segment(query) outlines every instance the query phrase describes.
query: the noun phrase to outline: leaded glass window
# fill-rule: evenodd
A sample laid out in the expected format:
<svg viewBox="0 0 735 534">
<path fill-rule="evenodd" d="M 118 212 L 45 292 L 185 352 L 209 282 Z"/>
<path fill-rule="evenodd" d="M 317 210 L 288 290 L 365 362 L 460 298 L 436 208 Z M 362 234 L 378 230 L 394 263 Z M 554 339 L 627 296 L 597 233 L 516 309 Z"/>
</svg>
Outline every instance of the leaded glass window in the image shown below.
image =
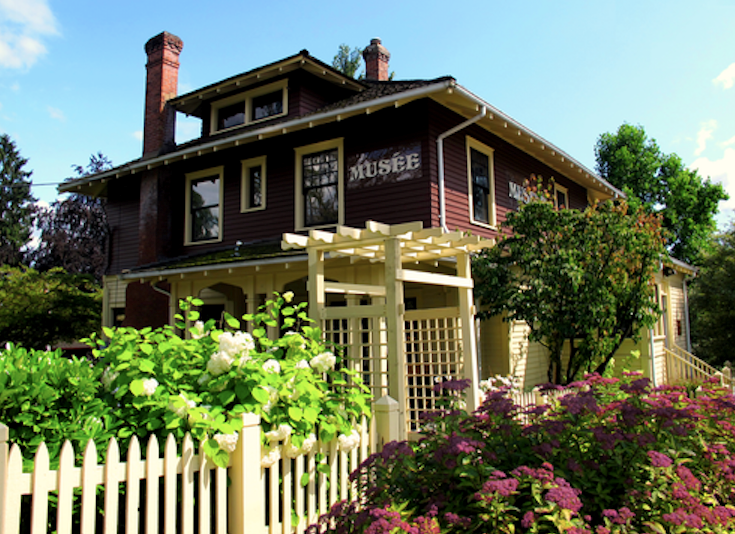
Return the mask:
<svg viewBox="0 0 735 534">
<path fill-rule="evenodd" d="M 337 149 L 333 149 L 302 156 L 302 169 L 303 185 L 302 189 L 304 200 L 304 220 L 305 226 L 311 226 L 338 223 L 339 211 L 338 184 L 339 180 L 339 161 Z"/>
</svg>

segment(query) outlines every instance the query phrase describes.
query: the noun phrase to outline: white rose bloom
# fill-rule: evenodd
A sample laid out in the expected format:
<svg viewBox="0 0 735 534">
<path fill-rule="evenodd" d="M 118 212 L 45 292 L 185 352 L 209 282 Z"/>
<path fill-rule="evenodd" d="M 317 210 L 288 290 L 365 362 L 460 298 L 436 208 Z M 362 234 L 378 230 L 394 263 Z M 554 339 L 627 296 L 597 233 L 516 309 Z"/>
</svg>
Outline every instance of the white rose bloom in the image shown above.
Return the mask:
<svg viewBox="0 0 735 534">
<path fill-rule="evenodd" d="M 143 381 L 143 394 L 150 397 L 154 394 L 159 384 L 155 378 L 151 378 Z"/>
<path fill-rule="evenodd" d="M 311 359 L 310 364 L 317 372 L 322 373 L 328 370 L 333 368 L 336 362 L 336 358 L 332 352 L 327 351 Z"/>
<path fill-rule="evenodd" d="M 280 447 L 275 447 L 270 449 L 268 453 L 263 456 L 261 460 L 261 466 L 265 468 L 272 467 L 275 463 L 279 461 L 281 457 Z"/>
<path fill-rule="evenodd" d="M 237 446 L 238 438 L 238 433 L 234 432 L 233 434 L 215 434 L 214 439 L 218 444 L 221 450 L 231 453 L 234 452 Z"/>
<path fill-rule="evenodd" d="M 267 372 L 276 373 L 280 373 L 281 369 L 279 362 L 273 359 L 270 359 L 263 363 L 263 369 Z"/>
<path fill-rule="evenodd" d="M 300 360 L 295 366 L 296 369 L 306 369 L 310 368 L 310 367 L 309 363 L 305 360 Z"/>
<path fill-rule="evenodd" d="M 232 365 L 234 358 L 222 350 L 213 354 L 207 364 L 207 369 L 213 376 L 217 376 L 226 372 L 229 371 Z"/>
<path fill-rule="evenodd" d="M 281 424 L 276 430 L 268 431 L 265 435 L 269 442 L 276 441 L 284 441 L 288 439 L 292 433 L 292 429 L 289 425 L 285 424 Z"/>
<path fill-rule="evenodd" d="M 293 299 L 294 295 L 293 291 L 287 291 L 282 295 L 284 299 L 287 303 L 290 303 Z"/>
<path fill-rule="evenodd" d="M 356 430 L 352 430 L 351 434 L 349 436 L 342 434 L 338 437 L 339 449 L 346 453 L 350 452 L 358 446 L 360 442 L 360 436 Z"/>
</svg>

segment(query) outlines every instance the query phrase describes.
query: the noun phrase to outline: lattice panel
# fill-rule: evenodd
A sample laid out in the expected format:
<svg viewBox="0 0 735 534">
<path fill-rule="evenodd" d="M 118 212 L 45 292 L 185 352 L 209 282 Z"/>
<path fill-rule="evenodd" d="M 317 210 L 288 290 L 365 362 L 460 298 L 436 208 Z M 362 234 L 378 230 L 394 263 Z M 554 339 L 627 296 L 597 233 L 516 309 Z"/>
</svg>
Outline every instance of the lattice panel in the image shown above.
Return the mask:
<svg viewBox="0 0 735 534">
<path fill-rule="evenodd" d="M 433 410 L 437 396 L 433 389 L 436 381 L 451 378 L 464 378 L 464 372 L 461 337 L 461 327 L 457 309 L 447 309 L 425 310 L 405 312 L 405 358 L 406 362 L 407 424 L 409 433 L 419 431 L 421 414 Z"/>
<path fill-rule="evenodd" d="M 323 321 L 322 327 L 326 340 L 343 348 L 352 368 L 361 372 L 363 383 L 369 387 L 376 400 L 388 394 L 388 352 L 384 318 L 380 317 L 332 319 Z"/>
</svg>

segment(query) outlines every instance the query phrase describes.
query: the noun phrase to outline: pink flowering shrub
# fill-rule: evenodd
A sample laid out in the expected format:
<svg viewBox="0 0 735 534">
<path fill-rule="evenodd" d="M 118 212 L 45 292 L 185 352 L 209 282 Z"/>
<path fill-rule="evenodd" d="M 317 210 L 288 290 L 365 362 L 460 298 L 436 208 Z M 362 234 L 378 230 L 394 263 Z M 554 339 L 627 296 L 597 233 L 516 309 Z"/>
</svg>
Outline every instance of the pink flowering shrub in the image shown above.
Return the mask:
<svg viewBox="0 0 735 534">
<path fill-rule="evenodd" d="M 735 532 L 735 399 L 729 392 L 708 383 L 692 398 L 683 387 L 670 386 L 653 389 L 647 379 L 633 373 L 622 380 L 592 376 L 571 385 L 576 391 L 561 398 L 556 404 L 522 409 L 514 404 L 502 390 L 488 393 L 484 404 L 472 415 L 455 409 L 464 380 L 437 385 L 445 394 L 444 410 L 427 415 L 428 422 L 420 442 L 391 442 L 363 463 L 351 476 L 363 495 L 360 502 L 339 502 L 310 532 L 329 532 L 349 534 L 475 532 L 480 533 L 561 532 L 576 534 L 719 532 Z M 526 412 L 531 421 L 524 425 L 518 416 Z"/>
</svg>

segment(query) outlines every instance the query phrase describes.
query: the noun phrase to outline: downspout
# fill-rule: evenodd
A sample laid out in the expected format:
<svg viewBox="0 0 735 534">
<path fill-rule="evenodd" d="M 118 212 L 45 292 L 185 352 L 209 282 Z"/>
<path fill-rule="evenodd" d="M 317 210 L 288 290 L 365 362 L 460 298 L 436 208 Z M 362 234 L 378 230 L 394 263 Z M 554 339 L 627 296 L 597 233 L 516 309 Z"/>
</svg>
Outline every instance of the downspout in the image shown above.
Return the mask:
<svg viewBox="0 0 735 534">
<path fill-rule="evenodd" d="M 487 108 L 482 106 L 479 114 L 448 130 L 437 137 L 438 167 L 438 181 L 440 209 L 440 227 L 446 231 L 449 231 L 446 224 L 445 190 L 444 179 L 443 141 L 447 137 L 471 125 L 487 115 Z"/>
</svg>

